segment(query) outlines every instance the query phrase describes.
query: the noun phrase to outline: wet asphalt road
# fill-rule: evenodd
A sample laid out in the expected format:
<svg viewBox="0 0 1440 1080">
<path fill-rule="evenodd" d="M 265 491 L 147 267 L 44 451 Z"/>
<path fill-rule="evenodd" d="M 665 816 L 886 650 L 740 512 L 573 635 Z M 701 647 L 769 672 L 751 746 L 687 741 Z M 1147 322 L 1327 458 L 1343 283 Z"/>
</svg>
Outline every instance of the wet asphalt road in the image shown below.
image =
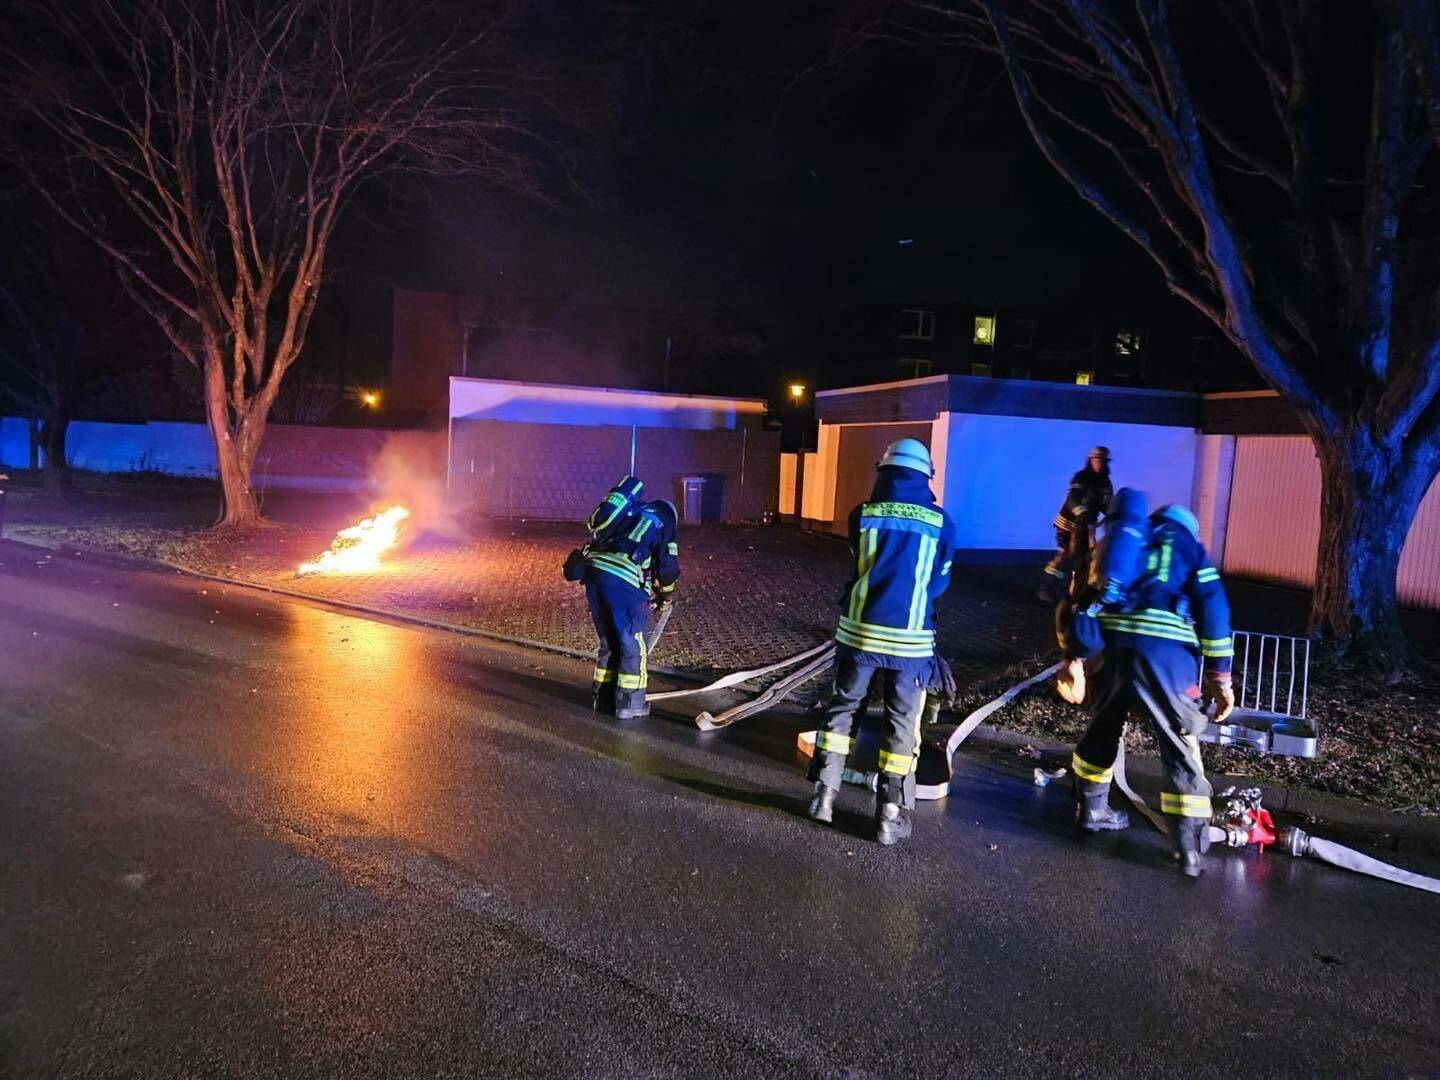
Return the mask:
<svg viewBox="0 0 1440 1080">
<path fill-rule="evenodd" d="M 620 728 L 589 715 L 583 664 L 442 633 L 386 624 L 247 591 L 0 545 L 0 1076 L 875 1075 L 1440 1075 L 1440 898 L 1276 855 L 1219 857 L 1198 884 L 1172 873 L 1159 835 L 1137 828 L 1082 845 L 1070 835 L 1066 792 L 1036 789 L 1004 761 L 961 756 L 964 795 L 921 807 L 915 839 L 891 851 L 802 819 L 804 786 L 791 751 L 795 722 L 759 719 L 717 736 L 665 717 Z M 859 832 L 863 799 L 848 791 L 846 825 Z"/>
</svg>

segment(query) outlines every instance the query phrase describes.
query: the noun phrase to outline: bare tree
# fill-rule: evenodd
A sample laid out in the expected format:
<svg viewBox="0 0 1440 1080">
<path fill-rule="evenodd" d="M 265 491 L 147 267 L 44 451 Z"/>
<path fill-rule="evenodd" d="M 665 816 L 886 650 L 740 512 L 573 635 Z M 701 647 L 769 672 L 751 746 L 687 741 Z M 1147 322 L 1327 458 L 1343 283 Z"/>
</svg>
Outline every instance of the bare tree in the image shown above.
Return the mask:
<svg viewBox="0 0 1440 1080">
<path fill-rule="evenodd" d="M 28 122 L 21 162 L 56 212 L 92 237 L 120 269 L 131 293 L 203 378 L 206 419 L 214 439 L 224 504 L 218 524 L 245 527 L 259 521 L 251 469 L 282 381 L 305 345 L 336 223 L 358 183 L 387 170 L 473 175 L 536 192 L 548 163 L 545 139 L 523 120 L 515 101 L 539 91 L 528 73 L 516 69 L 503 9 L 481 3 L 448 6 L 387 0 L 53 0 L 28 7 L 26 23 L 0 49 L 9 68 L 8 104 Z M 105 215 L 90 182 L 106 186 L 125 212 Z"/>
<path fill-rule="evenodd" d="M 1296 409 L 1318 452 L 1324 485 L 1312 629 L 1362 649 L 1392 676 L 1412 660 L 1399 623 L 1396 598 L 1397 563 L 1411 522 L 1440 465 L 1440 264 L 1433 252 L 1437 215 L 1433 154 L 1440 131 L 1440 45 L 1432 0 L 1384 0 L 1375 4 L 1329 4 L 1300 0 L 1226 0 L 1179 6 L 1164 0 L 916 0 L 892 7 L 870 28 L 875 35 L 989 51 L 1000 58 L 1029 132 L 1046 158 L 1081 196 L 1149 254 L 1173 292 L 1202 312 L 1251 360 L 1262 377 Z"/>
<path fill-rule="evenodd" d="M 144 378 L 142 372 L 130 371 L 131 385 L 116 386 L 109 374 L 115 354 L 126 351 L 121 341 L 136 332 L 135 320 L 142 317 L 127 300 L 108 265 L 96 262 L 93 249 L 67 233 L 59 244 L 43 230 L 56 224 L 24 202 L 9 202 L 4 209 L 16 217 L 8 231 L 9 259 L 0 274 L 0 389 L 38 428 L 46 489 L 55 494 L 70 490 L 66 446 L 68 429 L 74 418 L 98 410 L 112 416 L 137 397 L 131 386 Z"/>
</svg>

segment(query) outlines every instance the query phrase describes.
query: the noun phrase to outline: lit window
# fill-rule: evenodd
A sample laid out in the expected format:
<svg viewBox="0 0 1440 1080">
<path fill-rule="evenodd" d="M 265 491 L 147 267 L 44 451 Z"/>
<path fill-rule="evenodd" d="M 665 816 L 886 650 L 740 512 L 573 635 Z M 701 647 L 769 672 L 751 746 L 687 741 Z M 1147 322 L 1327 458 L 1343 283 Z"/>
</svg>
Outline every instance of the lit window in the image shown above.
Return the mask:
<svg viewBox="0 0 1440 1080">
<path fill-rule="evenodd" d="M 934 339 L 934 311 L 911 309 L 906 309 L 902 311 L 900 338 L 905 339 L 930 341 Z"/>
<path fill-rule="evenodd" d="M 1142 352 L 1144 347 L 1144 333 L 1141 329 L 1129 328 L 1122 328 L 1116 332 L 1114 351 L 1117 356 L 1127 356 L 1136 355 Z"/>
<path fill-rule="evenodd" d="M 996 335 L 996 320 L 994 316 L 979 316 L 974 319 L 973 344 L 990 346 L 994 344 Z"/>
<path fill-rule="evenodd" d="M 1076 373 L 1075 382 L 1078 385 L 1090 385 L 1093 383 L 1094 371 L 1079 371 Z"/>
</svg>

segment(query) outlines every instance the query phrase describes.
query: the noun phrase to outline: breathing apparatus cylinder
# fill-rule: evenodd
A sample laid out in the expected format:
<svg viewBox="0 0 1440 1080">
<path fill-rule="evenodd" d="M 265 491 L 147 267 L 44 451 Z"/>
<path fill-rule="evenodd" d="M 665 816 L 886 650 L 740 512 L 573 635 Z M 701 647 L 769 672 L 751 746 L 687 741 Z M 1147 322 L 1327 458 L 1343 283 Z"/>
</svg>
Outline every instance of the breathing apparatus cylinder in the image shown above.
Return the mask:
<svg viewBox="0 0 1440 1080">
<path fill-rule="evenodd" d="M 1121 606 L 1134 582 L 1145 573 L 1147 548 L 1151 532 L 1147 518 L 1147 497 L 1142 490 L 1122 488 L 1114 494 L 1091 566 L 1089 584 L 1094 603 L 1103 606 Z"/>
</svg>

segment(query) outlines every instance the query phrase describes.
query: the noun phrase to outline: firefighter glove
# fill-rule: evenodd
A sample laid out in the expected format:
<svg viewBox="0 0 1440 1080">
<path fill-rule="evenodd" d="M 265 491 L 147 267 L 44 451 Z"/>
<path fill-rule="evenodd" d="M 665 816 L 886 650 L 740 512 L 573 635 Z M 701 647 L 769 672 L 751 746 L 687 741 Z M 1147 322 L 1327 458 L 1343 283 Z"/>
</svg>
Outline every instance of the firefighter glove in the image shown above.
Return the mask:
<svg viewBox="0 0 1440 1080">
<path fill-rule="evenodd" d="M 571 551 L 564 562 L 563 575 L 566 581 L 578 582 L 583 579 L 586 562 L 584 554 L 579 548 Z"/>
<path fill-rule="evenodd" d="M 958 695 L 958 688 L 951 666 L 936 652 L 934 659 L 933 685 L 929 688 L 941 701 L 947 707 L 954 708 Z"/>
<path fill-rule="evenodd" d="M 1085 699 L 1086 683 L 1084 661 L 1080 659 L 1071 659 L 1064 661 L 1056 677 L 1056 685 L 1062 699 L 1071 704 L 1081 704 Z"/>
<path fill-rule="evenodd" d="M 1215 723 L 1221 723 L 1235 708 L 1235 698 L 1230 673 L 1207 671 L 1204 678 L 1201 691 L 1202 705 L 1207 708 L 1213 702 L 1216 706 Z"/>
</svg>

